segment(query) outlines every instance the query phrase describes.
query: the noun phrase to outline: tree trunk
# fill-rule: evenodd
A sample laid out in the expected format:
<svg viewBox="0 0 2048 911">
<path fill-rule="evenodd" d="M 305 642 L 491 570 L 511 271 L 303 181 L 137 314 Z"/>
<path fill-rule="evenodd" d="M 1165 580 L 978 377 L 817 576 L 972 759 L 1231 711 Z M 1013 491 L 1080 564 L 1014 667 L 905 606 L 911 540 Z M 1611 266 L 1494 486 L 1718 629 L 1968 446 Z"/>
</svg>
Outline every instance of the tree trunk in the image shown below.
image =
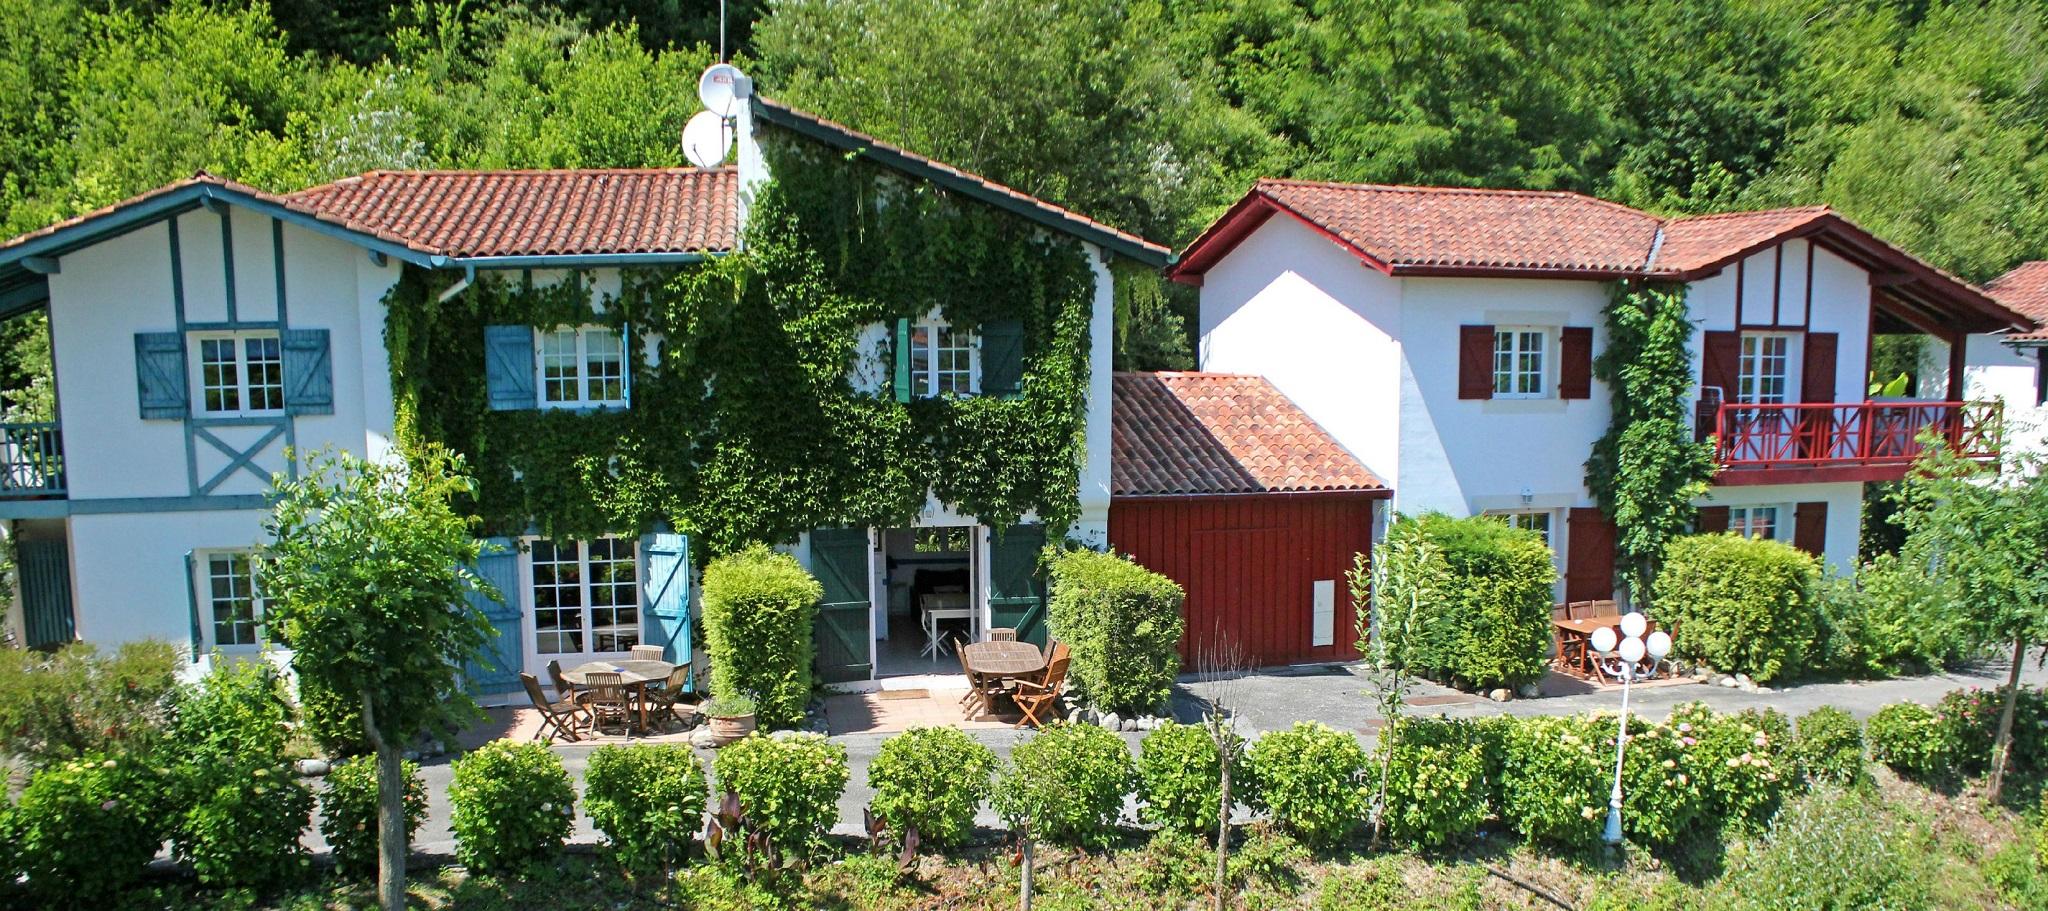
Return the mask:
<svg viewBox="0 0 2048 911">
<path fill-rule="evenodd" d="M 404 911 L 406 904 L 406 858 L 409 847 L 404 827 L 403 800 L 405 786 L 402 755 L 397 745 L 388 741 L 377 726 L 370 694 L 366 691 L 361 694 L 361 716 L 366 735 L 374 750 L 377 763 L 379 858 L 377 895 L 381 911 Z"/>
<path fill-rule="evenodd" d="M 2009 764 L 2011 749 L 2011 739 L 2022 668 L 2026 649 L 2026 639 L 2015 639 L 2006 692 L 2003 703 L 1993 749 L 1992 765 L 1986 795 L 1987 801 L 1995 804 L 2000 800 L 2004 777 Z"/>
<path fill-rule="evenodd" d="M 1023 834 L 1021 845 L 1022 860 L 1020 871 L 1020 911 L 1031 911 L 1033 895 L 1033 840 L 1028 831 Z"/>
<path fill-rule="evenodd" d="M 1226 911 L 1229 897 L 1227 860 L 1229 847 L 1231 796 L 1231 758 L 1225 748 L 1224 737 L 1218 737 L 1220 774 L 1218 839 L 1216 855 L 1214 911 Z"/>
</svg>

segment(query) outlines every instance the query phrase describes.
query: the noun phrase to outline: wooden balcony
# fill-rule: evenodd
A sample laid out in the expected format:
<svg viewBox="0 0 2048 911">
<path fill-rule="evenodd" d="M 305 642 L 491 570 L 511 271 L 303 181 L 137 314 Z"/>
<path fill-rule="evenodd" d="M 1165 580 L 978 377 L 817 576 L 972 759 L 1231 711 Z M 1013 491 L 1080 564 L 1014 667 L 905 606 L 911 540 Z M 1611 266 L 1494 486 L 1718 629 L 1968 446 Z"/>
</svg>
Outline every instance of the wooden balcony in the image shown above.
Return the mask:
<svg viewBox="0 0 2048 911">
<path fill-rule="evenodd" d="M 1923 449 L 1922 434 L 1932 431 L 1965 458 L 1996 459 L 2003 405 L 1997 402 L 1904 402 L 1766 405 L 1731 403 L 1719 405 L 1715 419 L 1716 485 L 1736 485 L 1895 480 L 1903 478 Z"/>
<path fill-rule="evenodd" d="M 63 498 L 67 492 L 61 430 L 56 422 L 36 423 L 0 423 L 0 500 Z"/>
</svg>

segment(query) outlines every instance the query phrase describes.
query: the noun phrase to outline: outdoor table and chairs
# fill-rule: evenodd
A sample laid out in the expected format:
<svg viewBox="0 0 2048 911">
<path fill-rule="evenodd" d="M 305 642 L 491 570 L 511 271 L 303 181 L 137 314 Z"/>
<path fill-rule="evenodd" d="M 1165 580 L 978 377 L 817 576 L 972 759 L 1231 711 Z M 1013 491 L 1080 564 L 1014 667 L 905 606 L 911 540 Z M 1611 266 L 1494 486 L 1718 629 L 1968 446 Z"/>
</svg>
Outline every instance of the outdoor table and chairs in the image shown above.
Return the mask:
<svg viewBox="0 0 2048 911">
<path fill-rule="evenodd" d="M 920 607 L 926 642 L 921 654 L 929 654 L 935 663 L 944 642 L 938 624 L 944 620 L 962 620 L 971 621 L 975 613 L 966 592 L 935 592 L 922 595 L 920 599 Z"/>
<path fill-rule="evenodd" d="M 1560 671 L 1590 680 L 1600 680 L 1600 675 L 1594 664 L 1594 652 L 1590 644 L 1593 633 L 1598 629 L 1617 626 L 1619 619 L 1615 614 L 1596 614 L 1573 618 L 1552 618 L 1557 647 L 1554 666 Z M 1656 630 L 1660 626 L 1654 621 L 1649 621 L 1648 630 Z"/>
<path fill-rule="evenodd" d="M 647 731 L 650 699 L 648 689 L 651 684 L 664 684 L 675 678 L 679 669 L 676 664 L 662 660 L 627 659 L 615 661 L 593 661 L 561 672 L 560 682 L 575 688 L 593 691 L 591 698 L 579 698 L 591 712 L 593 731 L 599 719 L 595 701 L 611 701 L 606 691 L 617 691 L 629 714 L 637 714 L 637 724 L 632 726 L 643 733 Z"/>
<path fill-rule="evenodd" d="M 993 712 L 996 698 L 1007 698 L 1012 680 L 1037 677 L 1047 666 L 1047 657 L 1032 643 L 1020 641 L 986 641 L 960 645 L 957 655 L 970 684 L 969 702 L 968 711 L 972 716 L 978 707 L 981 712 Z"/>
</svg>

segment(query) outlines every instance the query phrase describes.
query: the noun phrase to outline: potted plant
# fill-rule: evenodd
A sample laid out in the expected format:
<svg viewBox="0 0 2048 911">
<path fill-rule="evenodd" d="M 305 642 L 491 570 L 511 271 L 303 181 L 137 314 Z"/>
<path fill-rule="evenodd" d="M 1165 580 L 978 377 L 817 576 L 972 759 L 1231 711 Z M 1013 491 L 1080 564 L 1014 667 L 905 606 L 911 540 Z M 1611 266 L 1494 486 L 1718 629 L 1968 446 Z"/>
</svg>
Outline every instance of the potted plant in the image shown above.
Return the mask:
<svg viewBox="0 0 2048 911">
<path fill-rule="evenodd" d="M 718 696 L 704 703 L 700 708 L 700 712 L 709 719 L 709 726 L 719 746 L 742 739 L 756 730 L 756 703 L 746 696 Z"/>
</svg>

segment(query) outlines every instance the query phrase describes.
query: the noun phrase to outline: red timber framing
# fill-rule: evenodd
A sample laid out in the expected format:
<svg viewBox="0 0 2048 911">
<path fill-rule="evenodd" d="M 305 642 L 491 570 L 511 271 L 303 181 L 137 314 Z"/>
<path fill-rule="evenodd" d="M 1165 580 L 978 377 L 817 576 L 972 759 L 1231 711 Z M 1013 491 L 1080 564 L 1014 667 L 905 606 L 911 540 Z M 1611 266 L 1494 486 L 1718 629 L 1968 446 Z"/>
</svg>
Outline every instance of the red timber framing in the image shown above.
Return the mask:
<svg viewBox="0 0 2048 911">
<path fill-rule="evenodd" d="M 2003 404 L 1996 402 L 1864 402 L 1772 405 L 1722 404 L 1716 419 L 1716 462 L 1722 469 L 1713 480 L 1720 485 L 1774 484 L 1837 481 L 1886 481 L 1902 479 L 1923 448 L 1919 437 L 1929 430 L 1941 436 L 1954 451 L 1967 458 L 1995 459 Z"/>
</svg>

